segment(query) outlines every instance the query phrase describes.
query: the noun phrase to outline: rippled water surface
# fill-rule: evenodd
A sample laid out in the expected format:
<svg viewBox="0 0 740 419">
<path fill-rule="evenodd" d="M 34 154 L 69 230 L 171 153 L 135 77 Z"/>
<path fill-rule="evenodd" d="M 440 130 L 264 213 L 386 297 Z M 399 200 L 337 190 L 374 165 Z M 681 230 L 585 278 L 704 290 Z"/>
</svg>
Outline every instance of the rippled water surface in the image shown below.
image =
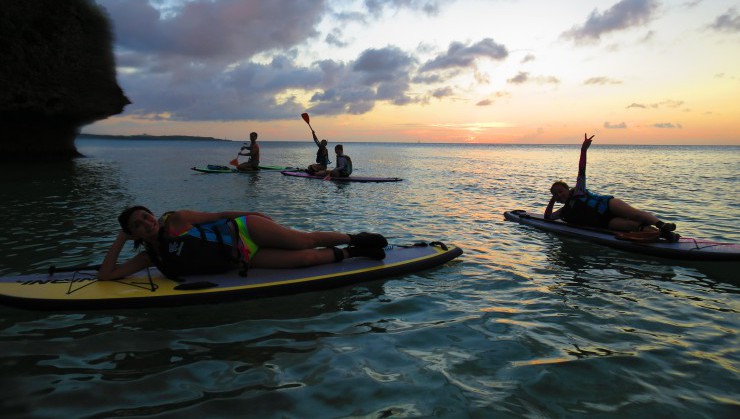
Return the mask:
<svg viewBox="0 0 740 419">
<path fill-rule="evenodd" d="M 332 417 L 735 417 L 740 409 L 739 264 L 683 262 L 635 255 L 550 235 L 502 219 L 505 209 L 542 210 L 550 197 L 546 193 L 553 180 L 575 181 L 579 146 L 498 146 L 346 143 L 358 176 L 399 176 L 404 182 L 384 184 L 343 184 L 285 177 L 277 173 L 204 175 L 189 171 L 190 166 L 227 162 L 237 155 L 239 143 L 78 140 L 78 148 L 89 157 L 68 163 L 31 167 L 10 165 L 0 179 L 0 200 L 5 217 L 0 220 L 0 276 L 43 272 L 50 264 L 99 263 L 116 234 L 116 216 L 126 205 L 145 204 L 157 212 L 180 208 L 211 210 L 242 209 L 267 213 L 281 223 L 305 230 L 379 231 L 399 245 L 421 240 L 440 240 L 461 246 L 466 254 L 444 266 L 415 274 L 330 290 L 265 299 L 175 308 L 83 312 L 40 312 L 0 306 L 0 374 L 2 417 Z M 611 194 L 678 224 L 681 235 L 738 243 L 740 147 L 658 147 L 595 145 L 589 151 L 589 188 Z M 306 166 L 315 154 L 313 143 L 262 143 L 263 164 Z"/>
</svg>

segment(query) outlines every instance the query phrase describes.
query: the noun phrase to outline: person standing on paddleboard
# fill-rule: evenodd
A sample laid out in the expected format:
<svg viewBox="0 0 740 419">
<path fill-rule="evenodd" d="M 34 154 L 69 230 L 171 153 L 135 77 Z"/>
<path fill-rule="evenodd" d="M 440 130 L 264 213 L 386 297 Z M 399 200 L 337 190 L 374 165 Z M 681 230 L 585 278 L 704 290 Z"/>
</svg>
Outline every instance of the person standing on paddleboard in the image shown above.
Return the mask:
<svg viewBox="0 0 740 419">
<path fill-rule="evenodd" d="M 645 231 L 651 229 L 670 242 L 676 242 L 681 237 L 673 232 L 676 228 L 676 224 L 663 222 L 651 213 L 634 208 L 625 202 L 610 195 L 600 195 L 590 192 L 586 187 L 586 155 L 594 136 L 589 137 L 585 133 L 581 151 L 576 188 L 569 188 L 566 182 L 560 181 L 554 182 L 550 189 L 552 195 L 544 214 L 544 218 L 552 220 L 562 219 L 570 223 L 621 231 Z M 565 204 L 561 208 L 553 212 L 555 202 Z"/>
<path fill-rule="evenodd" d="M 98 272 L 98 280 L 112 280 L 122 278 L 154 265 L 169 278 L 176 279 L 181 275 L 222 273 L 239 268 L 241 276 L 247 276 L 247 268 L 295 268 L 339 262 L 346 258 L 365 257 L 377 260 L 384 260 L 387 241 L 381 234 L 363 232 L 353 235 L 335 232 L 304 232 L 288 228 L 277 223 L 267 216 L 259 213 L 238 211 L 206 212 L 183 210 L 168 212 L 158 218 L 144 206 L 133 206 L 123 211 L 118 218 L 121 229 L 104 259 Z M 127 240 L 133 240 L 136 249 L 143 245 L 145 251 L 122 263 L 118 263 L 118 257 Z M 349 245 L 340 250 L 339 245 Z"/>
<path fill-rule="evenodd" d="M 250 146 L 243 146 L 240 151 L 239 156 L 249 156 L 249 161 L 242 163 L 237 166 L 237 170 L 244 171 L 259 170 L 260 154 L 259 144 L 256 143 L 258 135 L 255 131 L 250 134 Z M 248 152 L 244 154 L 244 150 L 248 150 Z"/>
</svg>

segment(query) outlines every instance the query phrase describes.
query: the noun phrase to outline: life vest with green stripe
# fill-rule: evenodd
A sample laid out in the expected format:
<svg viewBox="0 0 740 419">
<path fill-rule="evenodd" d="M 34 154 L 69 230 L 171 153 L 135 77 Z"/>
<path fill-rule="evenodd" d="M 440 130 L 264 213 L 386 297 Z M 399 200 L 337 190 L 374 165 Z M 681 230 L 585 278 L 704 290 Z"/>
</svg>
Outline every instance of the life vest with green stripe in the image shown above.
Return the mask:
<svg viewBox="0 0 740 419">
<path fill-rule="evenodd" d="M 221 219 L 213 222 L 195 225 L 190 229 L 174 237 L 167 234 L 165 226 L 159 229 L 159 245 L 157 249 L 147 248 L 148 255 L 157 268 L 168 278 L 177 279 L 183 275 L 189 275 L 223 273 L 242 265 L 242 274 L 246 277 L 246 268 L 249 262 L 238 256 L 235 248 L 237 239 L 239 240 L 237 227 L 233 219 Z"/>
</svg>

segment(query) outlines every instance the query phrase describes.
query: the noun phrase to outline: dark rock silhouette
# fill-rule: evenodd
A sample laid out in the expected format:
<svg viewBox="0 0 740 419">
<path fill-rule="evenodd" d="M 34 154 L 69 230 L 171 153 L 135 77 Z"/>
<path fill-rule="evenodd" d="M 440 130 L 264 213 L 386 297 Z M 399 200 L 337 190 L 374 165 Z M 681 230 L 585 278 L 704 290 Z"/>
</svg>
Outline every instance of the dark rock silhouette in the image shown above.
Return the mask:
<svg viewBox="0 0 740 419">
<path fill-rule="evenodd" d="M 0 160 L 9 161 L 27 160 L 32 161 L 69 159 L 80 155 L 74 144 L 74 140 L 81 127 L 92 122 L 120 113 L 130 102 L 117 83 L 110 25 L 104 11 L 91 0 L 3 0 L 0 16 L 0 50 L 2 57 L 0 64 Z"/>
</svg>

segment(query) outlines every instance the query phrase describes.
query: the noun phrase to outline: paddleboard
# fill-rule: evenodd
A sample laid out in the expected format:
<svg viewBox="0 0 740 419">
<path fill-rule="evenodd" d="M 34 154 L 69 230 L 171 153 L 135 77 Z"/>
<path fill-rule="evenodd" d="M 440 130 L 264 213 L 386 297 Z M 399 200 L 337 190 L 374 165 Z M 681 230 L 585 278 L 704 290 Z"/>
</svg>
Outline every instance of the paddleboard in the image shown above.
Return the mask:
<svg viewBox="0 0 740 419">
<path fill-rule="evenodd" d="M 351 176 L 349 177 L 334 177 L 327 179 L 336 182 L 396 182 L 404 180 L 396 177 L 365 177 Z M 288 176 L 312 179 L 319 179 L 323 180 L 326 178 L 323 176 L 319 176 L 311 175 L 305 172 L 299 171 L 292 171 L 286 170 L 281 172 L 284 175 Z"/>
<path fill-rule="evenodd" d="M 585 240 L 618 249 L 649 255 L 675 259 L 694 260 L 740 261 L 740 244 L 724 243 L 685 237 L 681 237 L 678 242 L 672 243 L 662 239 L 655 242 L 638 242 L 619 239 L 615 237 L 615 231 L 569 224 L 560 220 L 545 220 L 541 214 L 529 213 L 523 210 L 516 210 L 503 213 L 506 219 L 553 233 Z"/>
<path fill-rule="evenodd" d="M 350 258 L 338 263 L 295 269 L 249 269 L 247 277 L 240 277 L 237 271 L 215 275 L 201 275 L 186 277 L 184 282 L 178 282 L 165 278 L 156 268 L 150 268 L 125 278 L 113 281 L 97 281 L 95 270 L 65 271 L 50 269 L 50 273 L 0 278 L 0 302 L 18 307 L 38 309 L 96 309 L 183 305 L 287 294 L 341 286 L 355 283 L 411 273 L 441 265 L 461 255 L 463 249 L 437 242 L 402 246 L 387 246 L 385 259 L 381 261 L 364 258 Z"/>
<path fill-rule="evenodd" d="M 191 171 L 192 170 L 203 173 L 252 173 L 257 172 L 261 170 L 272 171 L 277 171 L 292 170 L 297 169 L 293 167 L 281 166 L 268 166 L 270 165 L 262 166 L 263 165 L 258 166 L 260 170 L 256 170 L 242 171 L 227 166 L 219 165 L 206 165 L 208 166 L 195 167 L 191 167 Z"/>
</svg>

